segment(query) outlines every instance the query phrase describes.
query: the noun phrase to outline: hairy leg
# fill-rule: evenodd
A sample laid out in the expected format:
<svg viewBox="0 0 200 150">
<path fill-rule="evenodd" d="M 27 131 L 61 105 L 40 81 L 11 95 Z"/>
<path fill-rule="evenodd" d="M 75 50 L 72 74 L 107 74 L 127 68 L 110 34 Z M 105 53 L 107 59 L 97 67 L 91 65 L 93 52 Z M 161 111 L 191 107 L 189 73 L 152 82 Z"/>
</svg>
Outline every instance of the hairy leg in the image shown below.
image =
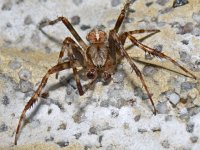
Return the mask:
<svg viewBox="0 0 200 150">
<path fill-rule="evenodd" d="M 75 59 L 79 61 L 82 66 L 84 65 L 84 53 L 83 55 L 81 47 L 72 39 L 73 38 L 68 37 L 67 38 L 66 37 L 64 41 L 63 41 L 61 50 L 59 54 L 58 63 L 56 64 L 60 64 L 63 63 L 63 59 L 62 59 L 64 55 L 65 51 L 67 52 L 68 56 L 69 57 L 74 55 Z M 72 50 L 70 54 L 68 53 L 69 49 L 66 47 L 69 47 L 69 44 Z M 59 71 L 58 73 L 57 71 L 56 76 L 56 80 L 58 77 Z"/>
<path fill-rule="evenodd" d="M 119 15 L 113 30 L 117 31 L 115 32 L 117 33 L 118 32 L 121 25 L 125 17 L 126 13 L 127 12 L 131 2 L 129 1 L 131 0 L 126 0 L 126 2 L 122 10 L 121 11 L 120 15 Z"/>
<path fill-rule="evenodd" d="M 126 58 L 129 63 L 134 71 L 135 71 L 136 74 L 140 79 L 147 93 L 148 97 L 149 98 L 151 103 L 153 107 L 153 112 L 155 116 L 156 114 L 156 109 L 154 103 L 152 99 L 152 97 L 147 87 L 142 74 L 138 68 L 128 54 L 125 50 L 122 43 L 121 43 L 120 39 L 117 34 L 114 30 L 111 30 L 110 33 L 113 38 L 114 43 L 113 43 L 121 55 Z"/>
<path fill-rule="evenodd" d="M 157 29 L 145 29 L 147 30 L 143 29 L 139 29 L 141 30 L 137 30 L 125 32 L 119 35 L 120 40 L 123 45 L 124 45 L 125 42 L 129 33 L 131 35 L 136 34 L 147 33 L 151 32 L 156 33 L 161 31 Z"/>
<path fill-rule="evenodd" d="M 38 98 L 41 94 L 41 92 L 44 86 L 45 86 L 50 75 L 59 71 L 71 68 L 70 63 L 71 62 L 64 62 L 64 63 L 56 65 L 47 71 L 46 75 L 43 78 L 39 86 L 32 97 L 31 98 L 25 106 L 20 117 L 20 118 L 17 128 L 15 138 L 15 145 L 17 145 L 17 140 L 18 136 L 22 121 L 23 121 L 23 119 L 25 116 L 26 111 L 31 108 L 32 105 L 36 102 Z"/>
<path fill-rule="evenodd" d="M 160 58 L 164 58 L 170 61 L 175 65 L 177 66 L 186 73 L 191 75 L 192 77 L 192 78 L 196 79 L 196 76 L 192 74 L 192 73 L 182 66 L 176 61 L 170 57 L 161 52 L 159 52 L 155 49 L 149 47 L 143 44 L 130 34 L 128 33 L 127 32 L 127 36 L 132 42 L 134 44 L 146 52 L 147 52 L 153 55 L 154 56 L 156 56 Z"/>
<path fill-rule="evenodd" d="M 86 52 L 87 47 L 88 47 L 87 45 L 82 39 L 73 27 L 67 18 L 63 17 L 58 17 L 57 19 L 50 21 L 49 20 L 47 21 L 41 22 L 39 25 L 39 29 L 41 29 L 46 26 L 51 25 L 53 25 L 61 21 L 62 21 L 62 22 L 68 29 L 80 45 Z"/>
</svg>

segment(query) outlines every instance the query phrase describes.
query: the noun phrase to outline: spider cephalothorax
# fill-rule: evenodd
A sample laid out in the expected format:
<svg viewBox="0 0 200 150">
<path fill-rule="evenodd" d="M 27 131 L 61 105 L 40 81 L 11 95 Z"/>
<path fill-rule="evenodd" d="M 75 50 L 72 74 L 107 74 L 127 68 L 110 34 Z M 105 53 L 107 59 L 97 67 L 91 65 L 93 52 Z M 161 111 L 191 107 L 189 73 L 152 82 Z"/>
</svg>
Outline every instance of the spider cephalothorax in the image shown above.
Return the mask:
<svg viewBox="0 0 200 150">
<path fill-rule="evenodd" d="M 125 17 L 126 12 L 130 4 L 130 0 L 127 0 L 116 22 L 114 27 L 109 31 L 108 35 L 104 31 L 97 28 L 89 32 L 86 38 L 89 42 L 89 45 L 86 44 L 79 35 L 68 20 L 67 18 L 63 17 L 59 17 L 52 21 L 48 21 L 44 22 L 39 25 L 39 29 L 42 30 L 42 28 L 48 25 L 53 25 L 61 21 L 68 29 L 71 33 L 75 39 L 75 40 L 67 36 L 64 41 L 59 55 L 58 64 L 49 69 L 43 78 L 38 88 L 33 95 L 24 108 L 19 121 L 16 132 L 15 139 L 15 144 L 17 144 L 17 140 L 20 127 L 26 112 L 37 100 L 41 96 L 42 90 L 46 84 L 50 75 L 56 73 L 57 78 L 58 72 L 67 69 L 72 69 L 79 93 L 81 95 L 85 94 L 84 93 L 80 80 L 79 73 L 77 70 L 77 67 L 82 67 L 82 69 L 86 71 L 87 78 L 91 80 L 90 85 L 99 77 L 104 79 L 105 82 L 111 79 L 111 74 L 114 72 L 117 65 L 117 60 L 120 59 L 125 58 L 137 75 L 140 79 L 144 88 L 153 107 L 153 113 L 156 114 L 156 109 L 150 93 L 143 78 L 142 74 L 124 48 L 125 41 L 128 39 L 136 46 L 140 48 L 144 51 L 154 56 L 167 59 L 177 66 L 185 72 L 190 75 L 195 79 L 197 78 L 190 72 L 173 59 L 165 54 L 147 46 L 143 44 L 134 37 L 134 34 L 144 33 L 151 32 L 157 33 L 160 31 L 155 29 L 149 30 L 145 30 L 143 29 L 124 32 L 119 34 L 118 32 L 121 25 Z M 64 53 L 67 53 L 68 58 L 67 60 L 63 59 Z"/>
</svg>

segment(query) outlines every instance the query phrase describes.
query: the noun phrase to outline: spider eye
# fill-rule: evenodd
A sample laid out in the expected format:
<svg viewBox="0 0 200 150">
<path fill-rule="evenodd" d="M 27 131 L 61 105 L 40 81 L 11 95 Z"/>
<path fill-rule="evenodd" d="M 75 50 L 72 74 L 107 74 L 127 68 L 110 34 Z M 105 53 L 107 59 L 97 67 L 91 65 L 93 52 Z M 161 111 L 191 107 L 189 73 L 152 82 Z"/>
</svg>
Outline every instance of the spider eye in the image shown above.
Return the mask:
<svg viewBox="0 0 200 150">
<path fill-rule="evenodd" d="M 87 74 L 88 79 L 94 79 L 96 76 L 96 72 L 93 68 L 92 70 L 90 70 Z"/>
<path fill-rule="evenodd" d="M 107 72 L 104 72 L 103 77 L 104 81 L 107 81 L 111 79 L 111 74 Z"/>
</svg>

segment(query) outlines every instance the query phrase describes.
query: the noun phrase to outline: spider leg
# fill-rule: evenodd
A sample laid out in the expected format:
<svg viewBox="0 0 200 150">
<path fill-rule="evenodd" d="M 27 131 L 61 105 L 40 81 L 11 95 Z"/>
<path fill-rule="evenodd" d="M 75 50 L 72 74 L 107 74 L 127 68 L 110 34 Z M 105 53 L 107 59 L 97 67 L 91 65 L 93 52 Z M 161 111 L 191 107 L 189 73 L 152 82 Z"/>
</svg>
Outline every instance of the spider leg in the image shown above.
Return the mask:
<svg viewBox="0 0 200 150">
<path fill-rule="evenodd" d="M 120 38 L 119 38 L 114 30 L 111 30 L 110 33 L 112 35 L 113 39 L 115 42 L 114 42 L 117 48 L 117 50 L 121 51 L 119 53 L 126 58 L 129 63 L 134 71 L 135 71 L 136 74 L 140 79 L 142 83 L 142 84 L 146 91 L 151 103 L 153 107 L 153 111 L 154 115 L 156 115 L 156 111 L 157 112 L 153 101 L 152 98 L 152 97 L 144 80 L 143 76 L 141 72 L 135 64 L 128 54 L 125 50 L 120 40 Z M 121 54 L 122 53 L 124 54 Z"/>
<path fill-rule="evenodd" d="M 50 20 L 42 22 L 39 24 L 39 28 L 40 30 L 44 27 L 49 25 L 53 25 L 61 21 L 62 21 L 62 22 L 68 29 L 74 37 L 76 40 L 84 50 L 86 50 L 88 46 L 87 45 L 82 39 L 73 27 L 67 18 L 60 16 L 62 17 L 58 17 L 57 19 L 50 21 Z"/>
<path fill-rule="evenodd" d="M 122 42 L 123 46 L 127 38 L 127 35 L 130 34 L 131 35 L 136 34 L 147 33 L 152 32 L 156 33 L 161 31 L 157 29 L 145 29 L 147 30 L 143 29 L 139 29 L 141 30 L 137 30 L 125 32 L 121 34 L 120 34 L 119 38 L 121 39 L 121 44 Z"/>
<path fill-rule="evenodd" d="M 117 33 L 125 17 L 127 11 L 129 7 L 131 2 L 129 1 L 131 0 L 126 0 L 126 2 L 122 10 L 121 11 L 120 15 L 119 15 L 113 30 L 117 31 L 115 32 Z"/>
<path fill-rule="evenodd" d="M 15 136 L 15 145 L 17 145 L 17 140 L 18 136 L 22 121 L 25 116 L 26 111 L 32 107 L 30 106 L 34 106 L 33 105 L 37 100 L 37 99 L 41 94 L 41 92 L 44 86 L 45 86 L 50 75 L 59 71 L 71 68 L 70 63 L 71 62 L 65 62 L 61 64 L 58 64 L 54 66 L 50 69 L 47 72 L 44 77 L 43 77 L 41 82 L 39 86 L 32 97 L 31 98 L 25 106 L 20 117 L 20 118 L 17 128 Z"/>
<path fill-rule="evenodd" d="M 74 64 L 77 58 L 81 64 L 82 66 L 84 62 L 83 63 L 83 59 L 84 61 L 83 56 L 78 50 L 79 47 L 78 46 L 72 38 L 68 37 L 64 40 L 62 49 L 66 50 L 68 53 L 69 60 L 70 62 L 70 66 L 72 67 L 74 76 L 75 76 L 75 79 L 80 96 L 81 95 L 83 95 L 84 94 L 81 83 L 80 82 L 80 78 L 77 71 L 76 65 L 74 65 Z"/>
<path fill-rule="evenodd" d="M 68 37 L 63 41 L 63 42 L 61 50 L 59 54 L 58 63 L 56 64 L 60 64 L 63 63 L 63 59 L 62 59 L 66 50 L 67 50 L 67 53 L 69 50 L 70 49 L 66 48 L 68 46 L 69 48 L 69 45 L 73 45 L 71 46 L 72 50 L 70 54 L 68 53 L 68 57 L 69 55 L 72 56 L 74 55 L 75 59 L 77 59 L 83 67 L 84 63 L 84 53 L 83 55 L 81 47 L 77 44 L 76 43 L 72 38 Z M 59 71 L 58 73 L 57 71 L 56 76 L 56 80 L 58 77 Z"/>
<path fill-rule="evenodd" d="M 128 33 L 127 32 L 128 36 L 127 34 L 128 37 L 132 42 L 134 44 L 146 52 L 147 52 L 153 55 L 154 56 L 156 56 L 160 58 L 164 58 L 170 61 L 175 65 L 177 66 L 182 70 L 188 74 L 189 74 L 193 77 L 192 78 L 196 79 L 196 76 L 194 75 L 185 68 L 182 66 L 176 61 L 170 57 L 161 52 L 156 51 L 156 49 L 151 48 L 145 45 L 140 42 L 134 37 Z"/>
</svg>

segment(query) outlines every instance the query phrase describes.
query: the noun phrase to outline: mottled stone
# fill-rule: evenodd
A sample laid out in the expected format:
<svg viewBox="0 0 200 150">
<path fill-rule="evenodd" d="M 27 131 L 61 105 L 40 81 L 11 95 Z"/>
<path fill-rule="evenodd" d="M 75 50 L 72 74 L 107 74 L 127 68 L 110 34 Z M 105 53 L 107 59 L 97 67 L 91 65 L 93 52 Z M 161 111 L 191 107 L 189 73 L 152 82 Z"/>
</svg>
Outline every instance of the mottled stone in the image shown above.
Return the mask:
<svg viewBox="0 0 200 150">
<path fill-rule="evenodd" d="M 177 7 L 182 6 L 189 3 L 188 0 L 174 0 L 173 6 L 174 8 Z"/>
<path fill-rule="evenodd" d="M 180 99 L 180 96 L 176 93 L 171 93 L 167 95 L 168 100 L 174 105 L 178 105 L 176 104 L 179 103 Z"/>
<path fill-rule="evenodd" d="M 30 71 L 26 69 L 21 69 L 18 74 L 20 79 L 25 81 L 29 81 L 27 80 L 31 79 L 32 75 Z"/>
<path fill-rule="evenodd" d="M 152 66 L 148 65 L 146 65 L 143 69 L 143 71 L 142 71 L 145 77 L 146 76 L 152 77 L 158 70 L 158 69 Z"/>
<path fill-rule="evenodd" d="M 73 16 L 71 19 L 71 24 L 74 25 L 78 25 L 80 22 L 80 17 L 78 16 Z"/>
<path fill-rule="evenodd" d="M 169 110 L 168 111 L 167 101 L 163 102 L 159 102 L 156 106 L 156 108 L 159 114 L 167 114 Z"/>
<path fill-rule="evenodd" d="M 65 147 L 69 145 L 69 142 L 67 141 L 60 141 L 55 143 L 61 147 L 61 148 L 64 147 Z"/>
<path fill-rule="evenodd" d="M 121 3 L 120 0 L 112 0 L 111 3 L 112 7 L 116 7 L 117 6 Z"/>
<path fill-rule="evenodd" d="M 28 81 L 20 80 L 19 86 L 21 91 L 21 92 L 25 93 L 31 91 L 33 88 L 33 84 L 32 83 Z"/>
<path fill-rule="evenodd" d="M 198 137 L 196 136 L 191 136 L 190 139 L 192 143 L 196 143 L 198 141 Z"/>
<path fill-rule="evenodd" d="M 7 0 L 9 1 L 5 1 L 7 2 L 3 4 L 1 8 L 3 11 L 7 11 L 11 10 L 11 9 L 13 5 L 11 0 Z"/>
<path fill-rule="evenodd" d="M 188 122 L 190 123 L 187 123 L 186 127 L 186 131 L 190 133 L 192 133 L 194 129 L 194 123 Z"/>
<path fill-rule="evenodd" d="M 8 126 L 4 123 L 3 122 L 0 126 L 0 132 L 6 132 L 8 130 Z"/>
<path fill-rule="evenodd" d="M 4 106 L 8 106 L 6 105 L 10 104 L 10 102 L 9 98 L 5 95 L 5 97 L 4 95 L 2 99 L 2 103 Z"/>
<path fill-rule="evenodd" d="M 33 23 L 32 17 L 29 15 L 25 17 L 24 22 L 25 25 L 29 25 Z"/>
<path fill-rule="evenodd" d="M 21 67 L 21 63 L 19 59 L 15 59 L 11 61 L 10 60 L 9 67 L 14 70 L 21 68 L 19 67 Z"/>
</svg>

